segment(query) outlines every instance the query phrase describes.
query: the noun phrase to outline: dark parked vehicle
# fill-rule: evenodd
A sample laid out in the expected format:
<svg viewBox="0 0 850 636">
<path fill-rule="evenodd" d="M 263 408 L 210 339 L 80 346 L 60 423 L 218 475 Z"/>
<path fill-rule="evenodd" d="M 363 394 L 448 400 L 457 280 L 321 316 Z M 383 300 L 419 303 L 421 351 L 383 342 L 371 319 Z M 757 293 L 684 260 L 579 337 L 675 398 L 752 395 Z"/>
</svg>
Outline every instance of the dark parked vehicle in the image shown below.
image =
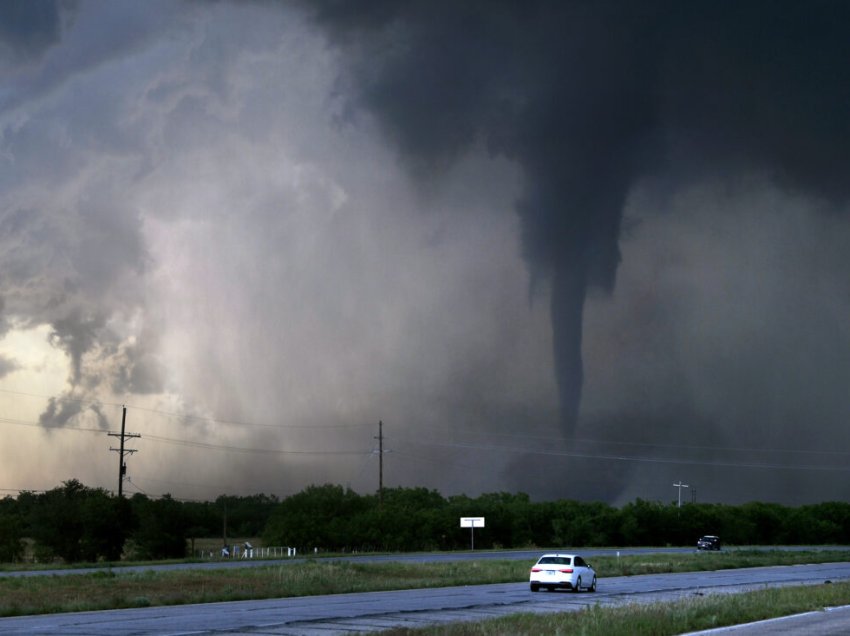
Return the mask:
<svg viewBox="0 0 850 636">
<path fill-rule="evenodd" d="M 705 535 L 700 538 L 697 542 L 697 546 L 698 550 L 713 550 L 718 551 L 721 549 L 721 545 L 720 538 L 714 535 Z"/>
</svg>

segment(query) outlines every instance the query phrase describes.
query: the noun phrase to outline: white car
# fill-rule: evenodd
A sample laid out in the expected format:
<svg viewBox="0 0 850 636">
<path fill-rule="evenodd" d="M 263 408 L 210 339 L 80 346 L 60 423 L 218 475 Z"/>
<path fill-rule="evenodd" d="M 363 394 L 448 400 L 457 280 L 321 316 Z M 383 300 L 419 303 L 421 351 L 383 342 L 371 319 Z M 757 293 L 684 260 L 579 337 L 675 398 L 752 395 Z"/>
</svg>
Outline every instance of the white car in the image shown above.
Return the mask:
<svg viewBox="0 0 850 636">
<path fill-rule="evenodd" d="M 564 588 L 578 592 L 585 589 L 591 592 L 596 592 L 597 579 L 595 570 L 581 556 L 568 554 L 553 553 L 542 555 L 530 570 L 530 588 L 532 592 L 537 592 L 542 586 L 549 589 Z"/>
</svg>

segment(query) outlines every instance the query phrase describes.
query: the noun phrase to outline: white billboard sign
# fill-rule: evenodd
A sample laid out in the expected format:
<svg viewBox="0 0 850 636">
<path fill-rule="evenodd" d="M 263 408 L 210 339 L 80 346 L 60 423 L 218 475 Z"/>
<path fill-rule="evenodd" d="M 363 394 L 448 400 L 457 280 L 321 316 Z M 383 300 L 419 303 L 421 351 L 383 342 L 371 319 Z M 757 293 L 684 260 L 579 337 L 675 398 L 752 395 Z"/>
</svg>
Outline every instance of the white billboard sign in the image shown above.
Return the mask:
<svg viewBox="0 0 850 636">
<path fill-rule="evenodd" d="M 478 528 L 485 527 L 485 517 L 460 517 L 460 527 Z"/>
</svg>

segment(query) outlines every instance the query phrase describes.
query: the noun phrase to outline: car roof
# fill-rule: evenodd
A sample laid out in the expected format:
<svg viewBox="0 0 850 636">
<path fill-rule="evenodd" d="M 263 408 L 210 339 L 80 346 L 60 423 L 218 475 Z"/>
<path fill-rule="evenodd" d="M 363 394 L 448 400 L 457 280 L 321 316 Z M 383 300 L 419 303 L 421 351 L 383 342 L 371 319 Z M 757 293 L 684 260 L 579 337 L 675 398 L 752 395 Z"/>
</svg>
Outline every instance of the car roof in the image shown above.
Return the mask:
<svg viewBox="0 0 850 636">
<path fill-rule="evenodd" d="M 547 553 L 540 556 L 540 559 L 548 557 L 574 558 L 581 555 L 563 553 Z"/>
</svg>

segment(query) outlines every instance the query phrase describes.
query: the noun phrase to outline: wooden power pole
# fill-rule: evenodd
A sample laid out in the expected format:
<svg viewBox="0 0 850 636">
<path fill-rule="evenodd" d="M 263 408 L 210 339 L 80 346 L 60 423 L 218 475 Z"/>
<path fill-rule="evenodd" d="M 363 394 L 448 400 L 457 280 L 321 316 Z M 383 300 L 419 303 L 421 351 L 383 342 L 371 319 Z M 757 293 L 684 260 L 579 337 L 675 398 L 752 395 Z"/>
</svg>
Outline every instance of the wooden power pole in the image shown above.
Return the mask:
<svg viewBox="0 0 850 636">
<path fill-rule="evenodd" d="M 382 425 L 382 421 L 379 421 L 379 433 L 376 438 L 379 442 L 379 448 L 378 452 L 379 456 L 379 507 L 382 507 L 383 503 L 383 444 Z"/>
<path fill-rule="evenodd" d="M 119 453 L 118 497 L 123 497 L 123 483 L 126 473 L 126 464 L 123 458 L 127 455 L 138 451 L 135 449 L 125 449 L 125 439 L 142 437 L 136 433 L 125 433 L 126 413 L 126 406 L 123 406 L 121 430 L 120 434 L 111 432 L 108 433 L 109 436 L 120 438 L 120 447 L 116 448 L 110 447 L 110 451 L 114 451 Z"/>
</svg>

